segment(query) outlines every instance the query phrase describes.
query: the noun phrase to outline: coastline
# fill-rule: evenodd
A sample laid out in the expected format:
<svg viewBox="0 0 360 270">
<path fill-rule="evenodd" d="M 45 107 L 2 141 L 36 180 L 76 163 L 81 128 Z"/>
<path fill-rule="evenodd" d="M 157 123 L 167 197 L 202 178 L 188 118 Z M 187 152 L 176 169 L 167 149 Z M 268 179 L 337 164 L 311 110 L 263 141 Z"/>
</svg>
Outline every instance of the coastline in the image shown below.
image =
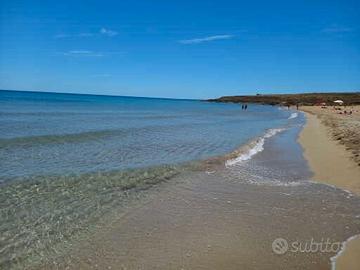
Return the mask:
<svg viewBox="0 0 360 270">
<path fill-rule="evenodd" d="M 351 196 L 339 189 L 335 189 L 308 181 L 311 174 L 300 145 L 296 142 L 305 120 L 304 114 L 275 109 L 280 112 L 285 112 L 286 126 L 275 126 L 239 146 L 235 151 L 207 159 L 194 161 L 188 164 L 163 165 L 159 167 L 153 167 L 76 175 L 64 179 L 58 176 L 30 179 L 8 192 L 4 189 L 1 194 L 17 194 L 9 204 L 11 211 L 22 213 L 16 209 L 18 199 L 30 209 L 39 208 L 55 214 L 45 218 L 34 215 L 28 217 L 35 232 L 52 231 L 51 237 L 42 238 L 42 249 L 33 256 L 18 257 L 16 263 L 25 265 L 34 264 L 34 269 L 53 269 L 55 264 L 57 269 L 91 269 L 95 267 L 101 269 L 133 268 L 160 269 L 241 269 L 268 269 L 269 265 L 275 268 L 329 269 L 332 254 L 312 253 L 288 253 L 278 257 L 271 244 L 280 236 L 290 242 L 300 238 L 305 242 L 311 237 L 330 236 L 339 243 L 351 235 L 358 233 L 357 223 L 353 223 L 355 209 L 351 201 L 358 196 Z M 11 256 L 4 256 L 5 260 L 0 257 L 0 265 L 12 266 Z M 65 230 L 50 221 L 67 217 L 62 223 Z M 9 218 L 10 229 L 18 224 Z M 84 216 L 80 216 L 72 209 L 80 209 Z M 21 255 L 21 246 L 14 242 L 19 248 L 16 252 Z M 18 226 L 19 231 L 25 226 Z M 55 241 L 66 238 L 59 243 Z M 342 230 L 348 225 L 348 230 Z M 296 228 L 306 228 L 300 231 Z"/>
<path fill-rule="evenodd" d="M 277 269 L 295 269 L 330 269 L 330 254 L 312 253 L 296 253 L 289 252 L 280 257 L 272 248 L 273 241 L 280 236 L 289 241 L 302 238 L 305 244 L 308 238 L 324 235 L 334 237 L 334 241 L 341 241 L 349 235 L 340 230 L 351 222 L 352 212 L 339 200 L 344 196 L 344 192 L 309 182 L 309 174 L 300 146 L 296 140 L 301 129 L 301 125 L 294 125 L 279 135 L 270 137 L 263 135 L 258 141 L 266 137 L 263 149 L 246 162 L 240 162 L 219 168 L 211 161 L 206 170 L 186 171 L 151 190 L 146 200 L 130 208 L 126 215 L 112 217 L 94 232 L 90 237 L 77 243 L 66 255 L 55 262 L 61 269 L 91 269 L 95 264 L 99 268 L 105 269 L 116 268 L 120 265 L 124 269 L 142 268 L 151 269 L 267 269 L 270 265 Z M 264 174 L 264 179 L 254 174 L 257 170 L 264 172 L 275 167 L 271 175 Z M 286 172 L 298 171 L 303 166 L 303 175 L 291 175 Z M 332 215 L 323 214 L 325 210 L 318 205 L 326 205 Z M 335 226 L 327 226 L 335 220 L 339 220 Z M 41 269 L 49 269 L 51 264 L 46 264 Z M 305 119 L 300 115 L 298 124 Z M 291 228 L 308 228 L 301 231 Z M 247 151 L 238 153 L 247 156 Z M 309 228 L 309 224 L 316 225 Z"/>
<path fill-rule="evenodd" d="M 305 107 L 301 109 L 305 112 L 307 121 L 299 137 L 299 142 L 303 148 L 304 152 L 304 156 L 308 162 L 310 167 L 314 174 L 312 178 L 316 181 L 321 182 L 341 188 L 359 196 L 360 194 L 360 167 L 355 161 L 351 152 L 351 147 L 347 147 L 335 141 L 331 133 L 335 131 L 330 129 L 324 122 L 329 124 L 332 116 L 328 116 L 317 108 L 311 107 Z M 353 236 L 345 241 L 341 252 L 332 258 L 332 269 L 343 270 L 347 270 L 358 269 L 360 264 L 360 259 L 358 255 L 360 250 L 360 237 Z M 334 125 L 330 126 L 334 129 L 338 128 Z M 343 126 L 342 128 L 346 130 Z"/>
</svg>

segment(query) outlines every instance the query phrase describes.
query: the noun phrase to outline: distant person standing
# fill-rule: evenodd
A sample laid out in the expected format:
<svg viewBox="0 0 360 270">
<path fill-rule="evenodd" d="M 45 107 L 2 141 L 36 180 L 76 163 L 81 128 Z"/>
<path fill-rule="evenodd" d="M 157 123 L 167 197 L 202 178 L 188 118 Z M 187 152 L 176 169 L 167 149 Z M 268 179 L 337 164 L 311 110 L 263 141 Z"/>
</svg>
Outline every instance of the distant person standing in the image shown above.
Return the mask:
<svg viewBox="0 0 360 270">
<path fill-rule="evenodd" d="M 296 108 L 298 111 L 299 107 L 299 104 L 296 104 Z"/>
<path fill-rule="evenodd" d="M 248 105 L 246 103 L 244 109 L 247 110 Z"/>
</svg>

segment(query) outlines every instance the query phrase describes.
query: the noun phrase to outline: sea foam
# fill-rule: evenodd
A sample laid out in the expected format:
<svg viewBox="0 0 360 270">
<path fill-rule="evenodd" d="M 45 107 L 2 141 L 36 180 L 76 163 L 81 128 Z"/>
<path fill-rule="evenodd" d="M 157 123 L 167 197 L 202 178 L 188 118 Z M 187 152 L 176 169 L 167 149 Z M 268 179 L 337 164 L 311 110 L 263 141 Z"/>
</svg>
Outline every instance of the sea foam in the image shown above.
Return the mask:
<svg viewBox="0 0 360 270">
<path fill-rule="evenodd" d="M 348 239 L 343 242 L 342 243 L 340 251 L 334 256 L 330 258 L 331 262 L 331 270 L 336 270 L 336 261 L 345 251 L 347 244 L 351 241 L 355 239 L 360 237 L 360 234 L 358 234 L 353 236 L 352 236 L 348 238 Z"/>
<path fill-rule="evenodd" d="M 291 114 L 288 119 L 292 119 L 298 117 L 298 113 L 294 112 L 296 113 L 291 113 Z"/>
<path fill-rule="evenodd" d="M 225 163 L 226 168 L 227 167 L 232 166 L 236 164 L 250 159 L 255 155 L 260 152 L 264 150 L 264 144 L 266 139 L 276 135 L 276 134 L 285 130 L 284 128 L 277 128 L 275 129 L 270 129 L 262 136 L 249 143 L 244 151 L 240 151 L 240 155 L 235 158 L 227 160 Z"/>
</svg>

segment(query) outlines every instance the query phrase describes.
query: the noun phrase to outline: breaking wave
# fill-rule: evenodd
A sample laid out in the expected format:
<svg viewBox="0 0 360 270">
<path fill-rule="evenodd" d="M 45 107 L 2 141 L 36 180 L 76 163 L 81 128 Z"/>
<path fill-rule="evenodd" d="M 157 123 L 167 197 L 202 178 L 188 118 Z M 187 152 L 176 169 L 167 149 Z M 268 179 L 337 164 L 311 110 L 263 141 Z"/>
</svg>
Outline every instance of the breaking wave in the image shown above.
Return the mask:
<svg viewBox="0 0 360 270">
<path fill-rule="evenodd" d="M 231 166 L 236 164 L 250 159 L 255 155 L 260 152 L 264 150 L 264 144 L 266 139 L 276 135 L 276 134 L 285 130 L 285 128 L 277 128 L 275 129 L 270 129 L 262 136 L 250 142 L 250 143 L 243 147 L 238 151 L 237 152 L 238 156 L 234 158 L 230 159 L 225 162 L 225 167 Z"/>
<path fill-rule="evenodd" d="M 294 112 L 296 113 L 291 113 L 291 114 L 288 119 L 292 119 L 298 117 L 298 113 Z"/>
</svg>

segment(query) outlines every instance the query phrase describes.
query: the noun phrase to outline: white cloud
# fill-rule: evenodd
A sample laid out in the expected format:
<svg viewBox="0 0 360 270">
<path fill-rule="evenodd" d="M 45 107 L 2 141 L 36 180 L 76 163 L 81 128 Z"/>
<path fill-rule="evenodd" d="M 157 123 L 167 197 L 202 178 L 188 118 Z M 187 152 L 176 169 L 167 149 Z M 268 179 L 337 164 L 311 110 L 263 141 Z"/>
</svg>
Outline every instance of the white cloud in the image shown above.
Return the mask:
<svg viewBox="0 0 360 270">
<path fill-rule="evenodd" d="M 75 34 L 63 34 L 65 33 L 58 34 L 54 36 L 55 39 L 74 38 L 78 38 L 78 37 L 82 38 L 85 37 L 104 36 L 113 37 L 119 34 L 116 31 L 104 28 L 102 28 L 98 31 L 100 32 L 91 33 L 93 32 L 86 32 Z"/>
<path fill-rule="evenodd" d="M 110 36 L 110 37 L 118 35 L 118 32 L 108 29 L 104 28 L 101 28 L 100 31 L 101 34 L 104 35 Z"/>
<path fill-rule="evenodd" d="M 198 38 L 183 40 L 178 41 L 183 44 L 196 44 L 205 42 L 209 42 L 217 40 L 220 40 L 231 39 L 235 37 L 234 35 L 216 35 L 212 36 L 209 36 L 201 38 Z"/>
<path fill-rule="evenodd" d="M 100 52 L 96 52 L 87 50 L 70 50 L 72 51 L 64 52 L 63 55 L 68 56 L 91 57 L 99 57 L 104 56 L 104 54 Z"/>
<path fill-rule="evenodd" d="M 96 57 L 115 56 L 120 56 L 125 54 L 125 52 L 117 51 L 104 51 L 106 52 L 100 51 L 82 50 L 70 50 L 66 52 L 61 52 L 57 53 L 65 56 L 82 57 Z"/>
</svg>

